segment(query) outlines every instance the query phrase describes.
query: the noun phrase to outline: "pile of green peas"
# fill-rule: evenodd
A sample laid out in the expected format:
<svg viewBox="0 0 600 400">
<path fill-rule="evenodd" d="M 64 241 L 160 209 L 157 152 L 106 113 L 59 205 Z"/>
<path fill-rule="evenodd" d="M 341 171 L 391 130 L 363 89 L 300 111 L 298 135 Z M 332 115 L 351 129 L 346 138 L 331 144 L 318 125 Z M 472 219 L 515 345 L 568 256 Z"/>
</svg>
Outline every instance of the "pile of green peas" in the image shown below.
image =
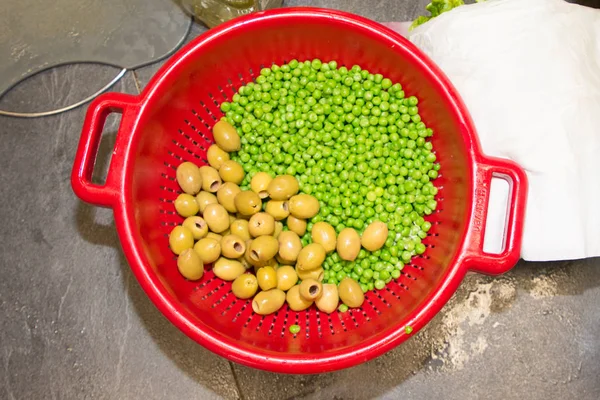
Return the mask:
<svg viewBox="0 0 600 400">
<path fill-rule="evenodd" d="M 400 83 L 395 83 L 379 74 L 373 74 L 357 65 L 349 69 L 332 61 L 326 63 L 316 60 L 300 62 L 295 59 L 284 65 L 263 68 L 256 80 L 240 88 L 231 101 L 222 103 L 221 108 L 229 122 L 236 127 L 241 137 L 242 148 L 231 157 L 243 166 L 246 176 L 240 187 L 247 190 L 251 178 L 258 172 L 266 172 L 273 176 L 287 174 L 297 176 L 302 192 L 315 196 L 321 204 L 320 212 L 308 222 L 307 232 L 302 238 L 303 247 L 310 243 L 312 225 L 323 220 L 332 225 L 338 233 L 350 226 L 361 234 L 370 223 L 378 220 L 388 224 L 389 233 L 383 249 L 372 252 L 362 249 L 355 261 L 343 261 L 335 251 L 328 255 L 324 263 L 324 282 L 336 284 L 348 276 L 359 282 L 363 291 L 382 289 L 393 279 L 397 279 L 405 265 L 416 255 L 424 254 L 426 247 L 422 242 L 432 225 L 423 218 L 437 209 L 435 197 L 439 189 L 432 183 L 438 176 L 440 167 L 429 138 L 434 134 L 420 118 L 417 97 L 407 97 Z"/>
</svg>

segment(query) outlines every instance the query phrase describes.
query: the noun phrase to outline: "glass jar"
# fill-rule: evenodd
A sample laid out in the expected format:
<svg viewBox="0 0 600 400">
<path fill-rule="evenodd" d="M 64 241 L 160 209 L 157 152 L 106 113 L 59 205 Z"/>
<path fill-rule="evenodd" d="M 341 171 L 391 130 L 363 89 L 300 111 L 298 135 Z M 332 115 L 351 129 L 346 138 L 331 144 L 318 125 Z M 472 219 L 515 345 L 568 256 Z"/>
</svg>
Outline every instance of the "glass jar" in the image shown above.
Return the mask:
<svg viewBox="0 0 600 400">
<path fill-rule="evenodd" d="M 283 0 L 181 0 L 183 7 L 196 18 L 210 27 L 216 26 L 231 19 L 251 12 L 265 10 L 282 6 Z"/>
</svg>

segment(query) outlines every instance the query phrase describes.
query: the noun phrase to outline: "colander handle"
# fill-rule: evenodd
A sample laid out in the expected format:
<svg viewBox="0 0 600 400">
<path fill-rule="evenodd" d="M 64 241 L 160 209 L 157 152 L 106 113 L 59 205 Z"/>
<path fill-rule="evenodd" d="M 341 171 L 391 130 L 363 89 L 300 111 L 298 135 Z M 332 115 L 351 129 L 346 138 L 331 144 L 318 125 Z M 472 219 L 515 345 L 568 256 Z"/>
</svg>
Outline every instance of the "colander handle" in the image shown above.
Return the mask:
<svg viewBox="0 0 600 400">
<path fill-rule="evenodd" d="M 520 259 L 520 255 L 527 197 L 527 177 L 524 171 L 515 163 L 508 160 L 493 158 L 485 158 L 476 165 L 475 200 L 473 204 L 472 220 L 467 239 L 468 247 L 465 260 L 469 269 L 486 274 L 495 275 L 504 273 L 511 269 Z M 503 251 L 498 254 L 486 253 L 483 249 L 490 194 L 490 189 L 492 178 L 503 178 L 509 183 L 509 202 L 507 210 L 505 238 Z"/>
<path fill-rule="evenodd" d="M 90 105 L 87 111 L 77 151 L 75 157 L 71 180 L 72 187 L 76 195 L 83 200 L 89 203 L 105 207 L 113 207 L 118 200 L 122 184 L 122 178 L 120 173 L 123 169 L 125 150 L 130 140 L 134 122 L 139 106 L 139 99 L 135 96 L 119 93 L 107 93 L 96 98 Z M 92 182 L 92 175 L 103 130 L 106 119 L 113 112 L 122 113 L 121 120 L 106 179 L 105 184 L 97 184 Z"/>
</svg>

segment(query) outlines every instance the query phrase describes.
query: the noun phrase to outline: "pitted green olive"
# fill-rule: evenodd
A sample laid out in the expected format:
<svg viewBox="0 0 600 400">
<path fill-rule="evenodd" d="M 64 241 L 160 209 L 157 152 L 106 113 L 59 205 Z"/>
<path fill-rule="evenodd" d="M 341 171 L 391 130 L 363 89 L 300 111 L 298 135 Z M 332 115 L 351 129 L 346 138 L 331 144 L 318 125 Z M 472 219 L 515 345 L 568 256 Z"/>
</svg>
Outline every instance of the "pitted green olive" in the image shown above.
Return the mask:
<svg viewBox="0 0 600 400">
<path fill-rule="evenodd" d="M 286 265 L 288 266 L 281 266 L 276 270 L 277 278 L 277 288 L 282 290 L 287 291 L 294 286 L 298 282 L 298 278 L 297 274 L 295 270 L 292 266 Z"/>
<path fill-rule="evenodd" d="M 299 286 L 300 295 L 306 300 L 310 301 L 314 301 L 321 295 L 322 289 L 322 284 L 318 281 L 314 279 L 306 279 L 308 280 L 303 280 Z"/>
<path fill-rule="evenodd" d="M 277 287 L 277 274 L 275 270 L 272 266 L 266 266 L 259 269 L 258 270 L 256 275 L 258 280 L 259 287 L 264 291 L 272 289 Z"/>
<path fill-rule="evenodd" d="M 283 231 L 279 236 L 278 240 L 279 246 L 279 256 L 283 261 L 288 262 L 296 262 L 299 254 L 302 249 L 302 243 L 300 239 L 296 233 L 291 231 Z"/>
<path fill-rule="evenodd" d="M 312 243 L 302 248 L 298 255 L 297 262 L 297 267 L 301 270 L 310 270 L 315 269 L 321 267 L 325 259 L 326 255 L 325 248 L 321 244 L 317 243 Z"/>
<path fill-rule="evenodd" d="M 212 193 L 204 191 L 201 191 L 196 197 L 196 201 L 199 207 L 200 212 L 203 213 L 208 205 L 210 204 L 214 204 L 218 203 L 218 200 L 216 196 Z"/>
<path fill-rule="evenodd" d="M 312 279 L 322 282 L 324 277 L 324 271 L 322 267 L 311 270 L 305 271 L 307 270 L 301 270 L 296 266 L 295 270 L 297 274 L 299 279 L 303 281 L 305 280 Z"/>
<path fill-rule="evenodd" d="M 220 243 L 223 237 L 223 235 L 212 232 L 209 231 L 206 237 L 207 238 L 209 238 L 215 240 Z"/>
<path fill-rule="evenodd" d="M 252 274 L 245 273 L 236 278 L 232 284 L 232 291 L 235 296 L 240 299 L 248 299 L 254 296 L 258 289 L 258 282 L 256 277 Z"/>
<path fill-rule="evenodd" d="M 261 199 L 266 199 L 269 195 L 267 189 L 270 183 L 273 179 L 268 173 L 264 172 L 257 172 L 252 178 L 250 184 L 251 190 L 258 194 Z"/>
<path fill-rule="evenodd" d="M 220 178 L 225 182 L 232 182 L 238 185 L 242 182 L 245 176 L 245 172 L 240 164 L 233 160 L 229 160 L 224 162 L 219 170 Z"/>
<path fill-rule="evenodd" d="M 182 225 L 191 231 L 194 239 L 198 240 L 206 236 L 208 232 L 208 225 L 202 217 L 196 216 L 192 216 L 185 219 Z"/>
<path fill-rule="evenodd" d="M 193 195 L 197 194 L 200 190 L 202 186 L 202 177 L 197 166 L 190 162 L 184 162 L 177 167 L 176 174 L 176 179 L 180 187 L 184 192 L 188 194 Z"/>
<path fill-rule="evenodd" d="M 217 170 L 210 166 L 201 166 L 199 170 L 202 177 L 202 189 L 209 192 L 213 193 L 217 192 L 220 187 L 222 183 L 222 180 Z"/>
<path fill-rule="evenodd" d="M 204 264 L 209 264 L 214 262 L 220 257 L 221 253 L 221 247 L 220 242 L 212 238 L 207 237 L 199 240 L 193 247 L 194 251 L 197 253 Z"/>
<path fill-rule="evenodd" d="M 215 233 L 221 233 L 225 231 L 229 228 L 229 215 L 226 209 L 222 205 L 218 204 L 211 204 L 207 206 L 203 215 L 205 220 L 208 225 L 210 230 Z"/>
<path fill-rule="evenodd" d="M 231 234 L 237 235 L 245 241 L 250 240 L 251 236 L 250 237 L 248 226 L 249 228 L 249 224 L 247 220 L 240 219 L 236 219 L 231 223 L 230 228 Z"/>
<path fill-rule="evenodd" d="M 322 291 L 320 296 L 316 299 L 315 303 L 318 309 L 323 312 L 329 314 L 333 312 L 337 309 L 339 302 L 339 298 L 338 289 L 337 285 L 333 284 L 324 284 L 322 287 Z"/>
<path fill-rule="evenodd" d="M 226 182 L 217 190 L 217 200 L 228 212 L 233 213 L 238 212 L 234 202 L 235 198 L 241 191 L 238 185 L 232 182 Z"/>
<path fill-rule="evenodd" d="M 250 216 L 254 215 L 262 210 L 262 202 L 258 195 L 251 191 L 243 191 L 236 195 L 235 200 L 235 205 L 239 213 L 243 215 Z"/>
<path fill-rule="evenodd" d="M 290 213 L 289 210 L 287 201 L 271 200 L 267 202 L 265 211 L 269 214 L 274 217 L 275 220 L 279 221 L 284 219 L 288 217 Z"/>
<path fill-rule="evenodd" d="M 269 214 L 264 212 L 259 212 L 251 217 L 248 223 L 248 229 L 251 236 L 256 237 L 267 235 L 273 235 L 275 228 L 275 221 L 273 217 Z"/>
<path fill-rule="evenodd" d="M 284 292 L 278 289 L 271 289 L 271 290 L 259 292 L 254 298 L 252 303 L 252 307 L 254 312 L 260 315 L 266 315 L 271 314 L 277 311 L 282 307 L 285 302 L 286 297 Z"/>
<path fill-rule="evenodd" d="M 299 194 L 290 198 L 288 207 L 290 212 L 293 216 L 297 218 L 306 219 L 311 218 L 318 214 L 320 207 L 319 201 L 314 197 L 310 195 L 306 194 Z"/>
<path fill-rule="evenodd" d="M 218 277 L 226 281 L 232 281 L 247 271 L 239 261 L 221 257 L 214 263 L 213 270 L 214 274 Z"/>
<path fill-rule="evenodd" d="M 198 255 L 193 249 L 190 248 L 183 251 L 178 257 L 177 264 L 179 272 L 187 279 L 192 281 L 199 280 L 203 276 L 204 272 L 204 266 L 202 261 Z"/>
<path fill-rule="evenodd" d="M 349 261 L 354 261 L 357 257 L 359 253 L 361 246 L 360 238 L 358 234 L 354 229 L 350 228 L 345 228 L 339 233 L 336 246 L 337 252 L 340 257 L 344 260 Z"/>
<path fill-rule="evenodd" d="M 388 238 L 388 234 L 389 230 L 386 224 L 380 221 L 373 221 L 364 231 L 361 238 L 361 244 L 365 249 L 373 252 L 382 248 Z"/>
<path fill-rule="evenodd" d="M 221 252 L 224 257 L 237 259 L 243 256 L 246 250 L 246 246 L 244 240 L 240 237 L 236 235 L 230 234 L 223 237 L 221 241 Z"/>
<path fill-rule="evenodd" d="M 296 312 L 302 311 L 308 308 L 313 304 L 313 300 L 308 300 L 300 295 L 300 285 L 296 285 L 291 287 L 286 294 L 286 300 L 288 305 L 290 309 Z"/>
<path fill-rule="evenodd" d="M 224 120 L 221 120 L 214 125 L 213 130 L 213 136 L 217 145 L 222 149 L 227 152 L 233 152 L 237 151 L 241 149 L 241 141 L 236 129 L 228 122 Z"/>
<path fill-rule="evenodd" d="M 274 236 L 277 240 L 283 229 L 283 223 L 279 221 L 276 221 L 275 224 L 275 228 L 273 234 L 273 238 Z"/>
<path fill-rule="evenodd" d="M 278 264 L 282 265 L 286 265 L 293 266 L 295 265 L 295 261 L 287 261 L 282 259 L 278 253 L 275 258 Z"/>
<path fill-rule="evenodd" d="M 265 235 L 258 237 L 252 241 L 249 248 L 250 252 L 249 258 L 257 262 L 265 262 L 275 257 L 278 251 L 278 241 L 274 237 Z"/>
<path fill-rule="evenodd" d="M 289 230 L 295 232 L 298 236 L 303 237 L 306 232 L 307 226 L 307 222 L 306 220 L 297 218 L 292 215 L 290 215 L 287 219 L 287 226 Z"/>
<path fill-rule="evenodd" d="M 345 277 L 339 284 L 338 290 L 339 296 L 343 303 L 352 308 L 360 307 L 364 301 L 364 294 L 360 286 L 356 281 L 351 278 Z"/>
<path fill-rule="evenodd" d="M 207 158 L 209 165 L 217 170 L 219 170 L 222 164 L 226 161 L 230 160 L 229 154 L 222 149 L 216 144 L 212 144 L 207 151 Z"/>
<path fill-rule="evenodd" d="M 194 196 L 186 193 L 182 193 L 176 198 L 175 203 L 175 208 L 178 214 L 185 218 L 196 215 L 199 211 L 199 207 L 195 200 Z"/>
<path fill-rule="evenodd" d="M 270 182 L 268 186 L 267 191 L 269 195 L 272 200 L 287 200 L 293 196 L 298 192 L 299 188 L 299 184 L 295 177 L 288 175 L 280 175 L 275 178 Z"/>
<path fill-rule="evenodd" d="M 322 245 L 325 249 L 327 253 L 334 251 L 336 249 L 337 241 L 335 229 L 329 223 L 321 221 L 314 224 L 311 231 L 311 235 L 313 243 L 318 243 Z"/>
<path fill-rule="evenodd" d="M 175 254 L 179 255 L 185 250 L 194 247 L 194 240 L 192 232 L 189 229 L 182 226 L 176 226 L 171 232 L 169 236 L 169 244 L 171 249 Z"/>
</svg>

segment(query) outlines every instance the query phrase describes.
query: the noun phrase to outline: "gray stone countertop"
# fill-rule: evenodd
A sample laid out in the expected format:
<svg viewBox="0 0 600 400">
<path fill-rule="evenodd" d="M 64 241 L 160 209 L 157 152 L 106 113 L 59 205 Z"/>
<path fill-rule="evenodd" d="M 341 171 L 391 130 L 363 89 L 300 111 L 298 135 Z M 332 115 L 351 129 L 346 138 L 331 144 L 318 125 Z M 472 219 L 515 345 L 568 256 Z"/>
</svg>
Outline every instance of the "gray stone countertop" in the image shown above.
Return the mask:
<svg viewBox="0 0 600 400">
<path fill-rule="evenodd" d="M 56 116 L 30 120 L 0 117 L 0 192 L 3 204 L 0 210 L 0 399 L 284 399 L 291 398 L 314 399 L 558 399 L 574 397 L 583 400 L 600 399 L 600 259 L 550 263 L 519 263 L 510 273 L 498 278 L 470 274 L 447 306 L 424 330 L 400 347 L 371 362 L 339 372 L 314 376 L 291 376 L 268 373 L 233 364 L 202 348 L 169 323 L 151 303 L 132 275 L 122 253 L 110 211 L 83 204 L 73 194 L 68 181 L 86 107 Z M 14 88 L 0 102 L 0 109 L 34 111 L 75 102 L 110 80 L 119 70 L 99 65 L 74 65 L 47 71 Z M 428 1 L 294 0 L 285 4 L 326 6 L 350 11 L 381 21 L 401 21 L 414 18 Z M 137 94 L 159 66 L 154 65 L 129 72 L 112 90 Z M 113 118 L 105 130 L 100 151 L 100 173 L 106 169 L 106 156 L 111 150 L 116 124 Z M 205 29 L 195 25 L 190 34 L 191 39 Z"/>
</svg>

